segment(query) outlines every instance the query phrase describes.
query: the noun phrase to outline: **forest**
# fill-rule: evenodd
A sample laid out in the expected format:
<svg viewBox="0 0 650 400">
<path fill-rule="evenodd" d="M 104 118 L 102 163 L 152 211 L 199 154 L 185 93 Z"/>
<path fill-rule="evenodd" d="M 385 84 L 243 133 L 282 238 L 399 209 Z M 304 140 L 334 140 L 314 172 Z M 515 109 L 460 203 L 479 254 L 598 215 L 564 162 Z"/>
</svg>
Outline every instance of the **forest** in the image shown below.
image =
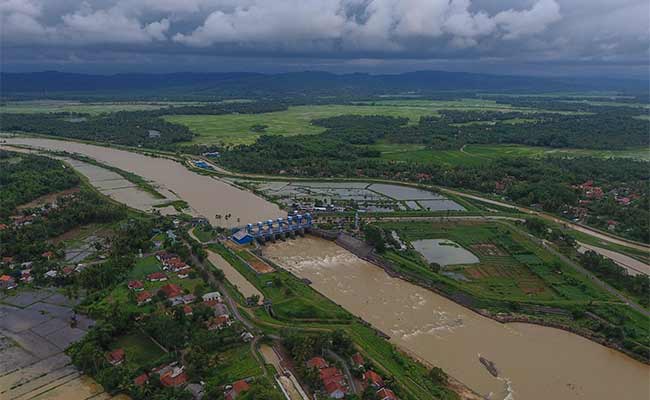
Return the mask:
<svg viewBox="0 0 650 400">
<path fill-rule="evenodd" d="M 0 123 L 5 131 L 28 132 L 74 139 L 95 141 L 105 143 L 156 148 L 165 148 L 176 142 L 190 141 L 194 134 L 185 126 L 170 123 L 158 117 L 150 116 L 145 110 L 136 112 L 119 112 L 94 116 L 83 114 L 55 113 L 49 114 L 16 114 L 0 113 Z"/>
<path fill-rule="evenodd" d="M 11 152 L 0 150 L 0 222 L 8 222 L 7 218 L 14 213 L 17 206 L 27 203 L 41 196 L 65 190 L 77 186 L 80 182 L 78 177 L 73 170 L 67 168 L 59 161 L 46 157 L 29 154 Z"/>
</svg>

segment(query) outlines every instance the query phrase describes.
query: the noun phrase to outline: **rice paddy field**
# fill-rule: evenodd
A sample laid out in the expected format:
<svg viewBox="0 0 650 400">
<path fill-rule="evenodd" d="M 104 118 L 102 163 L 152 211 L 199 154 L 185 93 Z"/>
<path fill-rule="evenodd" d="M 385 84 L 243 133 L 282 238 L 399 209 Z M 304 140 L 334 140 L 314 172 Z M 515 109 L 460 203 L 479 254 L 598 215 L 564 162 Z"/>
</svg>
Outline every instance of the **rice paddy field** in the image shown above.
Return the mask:
<svg viewBox="0 0 650 400">
<path fill-rule="evenodd" d="M 604 158 L 631 158 L 650 162 L 650 152 L 646 149 L 622 150 L 599 150 L 537 147 L 518 145 L 467 145 L 459 150 L 436 150 L 426 149 L 425 146 L 413 144 L 402 144 L 380 143 L 370 147 L 381 152 L 381 158 L 394 161 L 405 161 L 441 163 L 451 165 L 481 165 L 487 161 L 504 157 L 530 157 L 561 156 L 565 157 L 578 156 L 588 156 Z"/>
</svg>

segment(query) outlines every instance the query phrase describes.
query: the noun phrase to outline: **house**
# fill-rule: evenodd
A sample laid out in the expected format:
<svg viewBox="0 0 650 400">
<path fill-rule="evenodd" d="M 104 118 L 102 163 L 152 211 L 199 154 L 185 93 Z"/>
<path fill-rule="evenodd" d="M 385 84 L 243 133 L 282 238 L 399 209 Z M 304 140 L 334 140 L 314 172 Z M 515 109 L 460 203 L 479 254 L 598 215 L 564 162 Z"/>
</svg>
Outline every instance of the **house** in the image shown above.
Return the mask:
<svg viewBox="0 0 650 400">
<path fill-rule="evenodd" d="M 57 277 L 58 276 L 58 272 L 55 270 L 49 270 L 43 275 L 47 278 L 48 278 L 52 279 Z"/>
<path fill-rule="evenodd" d="M 31 274 L 31 269 L 26 269 L 21 271 L 21 279 L 20 277 L 21 282 L 28 283 L 34 282 L 33 281 L 34 279 L 32 275 Z"/>
<path fill-rule="evenodd" d="M 231 387 L 227 389 L 224 395 L 224 400 L 233 400 L 237 398 L 240 394 L 249 390 L 251 386 L 247 382 L 243 380 L 238 381 L 233 383 Z"/>
<path fill-rule="evenodd" d="M 337 382 L 330 382 L 326 384 L 325 383 L 324 388 L 330 398 L 339 399 L 340 399 L 344 398 L 347 392 L 347 388 L 341 384 Z"/>
<path fill-rule="evenodd" d="M 334 367 L 328 367 L 320 370 L 319 375 L 324 388 L 330 398 L 334 398 L 339 399 L 344 397 L 347 392 L 346 382 L 344 377 L 342 373 L 338 368 Z"/>
<path fill-rule="evenodd" d="M 315 368 L 321 370 L 319 369 L 327 368 L 329 365 L 325 359 L 321 357 L 314 357 L 309 360 L 306 362 L 308 368 Z"/>
<path fill-rule="evenodd" d="M 160 291 L 162 291 L 168 299 L 176 298 L 177 297 L 181 296 L 183 292 L 181 287 L 175 284 L 168 284 L 160 288 Z"/>
<path fill-rule="evenodd" d="M 75 272 L 75 268 L 72 266 L 68 265 L 63 267 L 62 270 L 63 275 L 68 276 Z"/>
<path fill-rule="evenodd" d="M 131 290 L 138 292 L 144 290 L 144 286 L 142 282 L 138 280 L 133 280 L 128 282 L 128 288 Z"/>
<path fill-rule="evenodd" d="M 3 223 L 0 223 L 0 231 L 3 231 L 9 228 L 9 226 Z"/>
<path fill-rule="evenodd" d="M 122 364 L 125 358 L 125 353 L 124 349 L 120 348 L 108 353 L 107 353 L 106 357 L 109 363 L 114 366 L 118 366 L 118 365 Z"/>
<path fill-rule="evenodd" d="M 134 384 L 138 386 L 142 386 L 146 384 L 147 383 L 149 379 L 149 375 L 147 373 L 143 373 L 134 379 Z"/>
<path fill-rule="evenodd" d="M 6 257 L 2 257 L 2 264 L 4 265 L 8 265 L 13 264 L 14 260 L 14 257 L 8 256 L 4 256 Z"/>
<path fill-rule="evenodd" d="M 244 331 L 240 336 L 240 337 L 243 341 L 247 343 L 254 339 L 254 337 L 250 332 Z M 216 317 L 219 318 L 221 317 Z"/>
<path fill-rule="evenodd" d="M 48 259 L 46 260 L 50 260 L 55 257 L 55 256 L 54 252 L 50 251 L 46 251 L 41 254 L 42 257 Z"/>
<path fill-rule="evenodd" d="M 167 275 L 162 272 L 156 272 L 149 274 L 147 277 L 148 280 L 152 282 L 159 282 L 166 281 L 167 279 Z"/>
<path fill-rule="evenodd" d="M 146 291 L 143 292 L 138 294 L 136 298 L 137 304 L 139 306 L 149 303 L 152 301 L 153 296 L 150 292 Z"/>
<path fill-rule="evenodd" d="M 359 368 L 363 367 L 365 365 L 365 361 L 361 354 L 357 352 L 351 357 L 352 363 L 354 367 Z"/>
<path fill-rule="evenodd" d="M 207 293 L 202 296 L 202 299 L 204 302 L 214 300 L 220 301 L 221 299 L 221 294 L 217 291 L 213 292 Z"/>
<path fill-rule="evenodd" d="M 171 230 L 167 230 L 166 233 L 167 237 L 173 242 L 175 242 L 177 238 L 177 235 Z"/>
<path fill-rule="evenodd" d="M 607 222 L 607 226 L 608 230 L 612 231 L 616 230 L 617 227 L 619 223 L 616 221 L 612 220 L 608 220 Z"/>
<path fill-rule="evenodd" d="M 179 367 L 175 366 L 170 370 L 165 372 L 160 375 L 160 381 L 163 386 L 168 387 L 178 387 L 184 385 L 188 380 L 188 375 L 184 371 L 184 367 Z"/>
<path fill-rule="evenodd" d="M 187 269 L 180 271 L 177 273 L 177 277 L 180 279 L 184 279 L 188 278 L 190 274 L 193 271 L 190 269 Z"/>
<path fill-rule="evenodd" d="M 392 390 L 385 388 L 381 388 L 383 389 L 379 389 L 376 393 L 376 397 L 380 400 L 398 400 L 397 396 L 396 396 Z"/>
<path fill-rule="evenodd" d="M 364 372 L 363 377 L 364 381 L 365 381 L 370 385 L 376 388 L 382 388 L 384 385 L 383 379 L 380 375 L 375 372 L 371 370 Z"/>
<path fill-rule="evenodd" d="M 8 290 L 16 288 L 18 286 L 14 278 L 8 275 L 3 275 L 1 276 L 0 277 L 0 289 L 4 289 Z"/>
<path fill-rule="evenodd" d="M 192 316 L 193 314 L 193 309 L 188 305 L 184 305 L 183 308 L 183 312 L 185 316 Z"/>
<path fill-rule="evenodd" d="M 163 250 L 156 253 L 155 257 L 162 263 L 166 262 L 165 261 L 174 257 L 176 257 L 175 255 Z"/>
<path fill-rule="evenodd" d="M 206 323 L 208 331 L 220 330 L 226 327 L 231 325 L 232 323 L 228 315 L 222 315 L 213 318 Z"/>
<path fill-rule="evenodd" d="M 193 398 L 196 400 L 201 400 L 205 395 L 204 388 L 203 384 L 199 383 L 191 383 L 187 385 L 185 389 L 192 394 Z"/>
</svg>

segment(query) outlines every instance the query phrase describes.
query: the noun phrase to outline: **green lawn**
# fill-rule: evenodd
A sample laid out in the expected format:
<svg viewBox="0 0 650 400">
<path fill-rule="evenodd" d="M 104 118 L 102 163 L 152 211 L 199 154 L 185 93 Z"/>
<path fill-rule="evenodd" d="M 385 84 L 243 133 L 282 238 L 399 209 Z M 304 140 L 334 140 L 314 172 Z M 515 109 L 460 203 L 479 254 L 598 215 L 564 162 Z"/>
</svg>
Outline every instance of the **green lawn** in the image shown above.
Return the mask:
<svg viewBox="0 0 650 400">
<path fill-rule="evenodd" d="M 139 365 L 146 365 L 157 360 L 165 354 L 162 349 L 155 344 L 150 339 L 139 332 L 135 332 L 119 337 L 110 348 L 113 349 L 123 348 L 125 350 L 127 362 L 132 362 Z"/>
<path fill-rule="evenodd" d="M 133 269 L 130 271 L 129 276 L 130 279 L 144 279 L 148 275 L 154 272 L 161 271 L 161 265 L 157 259 L 153 256 L 148 256 L 137 261 Z"/>
<path fill-rule="evenodd" d="M 219 352 L 217 365 L 215 369 L 213 377 L 209 380 L 219 385 L 228 384 L 240 379 L 251 377 L 260 376 L 263 372 L 261 367 L 257 361 L 253 356 L 249 345 L 245 344 L 223 352 Z"/>
</svg>

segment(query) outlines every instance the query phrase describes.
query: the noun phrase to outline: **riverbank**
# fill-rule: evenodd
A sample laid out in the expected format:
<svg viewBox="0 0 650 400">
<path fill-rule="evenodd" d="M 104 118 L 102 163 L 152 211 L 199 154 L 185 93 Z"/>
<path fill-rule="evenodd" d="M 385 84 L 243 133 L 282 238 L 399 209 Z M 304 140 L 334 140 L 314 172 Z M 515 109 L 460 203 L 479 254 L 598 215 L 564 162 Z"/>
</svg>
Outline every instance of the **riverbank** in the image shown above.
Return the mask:
<svg viewBox="0 0 650 400">
<path fill-rule="evenodd" d="M 500 399 L 505 398 L 514 390 L 515 398 L 528 399 L 574 399 L 587 398 L 608 400 L 615 397 L 623 387 L 639 396 L 647 392 L 647 366 L 620 353 L 568 332 L 533 324 L 505 324 L 483 316 L 427 289 L 399 278 L 393 278 L 382 269 L 338 246 L 334 242 L 308 236 L 304 238 L 271 244 L 264 247 L 265 256 L 301 279 L 309 279 L 313 288 L 379 330 L 388 334 L 392 343 L 409 354 L 440 367 L 482 395 Z M 495 363 L 502 374 L 495 379 L 479 361 L 479 353 Z"/>
<path fill-rule="evenodd" d="M 477 307 L 473 305 L 473 298 L 462 293 L 452 294 L 432 284 L 428 284 L 414 276 L 400 272 L 392 263 L 377 255 L 372 247 L 362 241 L 344 233 L 335 234 L 330 231 L 317 230 L 312 232 L 317 236 L 334 242 L 362 259 L 384 270 L 389 276 L 401 279 L 431 291 L 475 312 L 480 315 L 504 324 L 511 323 L 526 323 L 558 329 L 578 335 L 594 342 L 622 353 L 640 362 L 650 365 L 650 361 L 628 350 L 616 343 L 600 337 L 589 331 L 550 319 L 538 318 L 528 315 L 523 315 L 496 313 Z"/>
</svg>

